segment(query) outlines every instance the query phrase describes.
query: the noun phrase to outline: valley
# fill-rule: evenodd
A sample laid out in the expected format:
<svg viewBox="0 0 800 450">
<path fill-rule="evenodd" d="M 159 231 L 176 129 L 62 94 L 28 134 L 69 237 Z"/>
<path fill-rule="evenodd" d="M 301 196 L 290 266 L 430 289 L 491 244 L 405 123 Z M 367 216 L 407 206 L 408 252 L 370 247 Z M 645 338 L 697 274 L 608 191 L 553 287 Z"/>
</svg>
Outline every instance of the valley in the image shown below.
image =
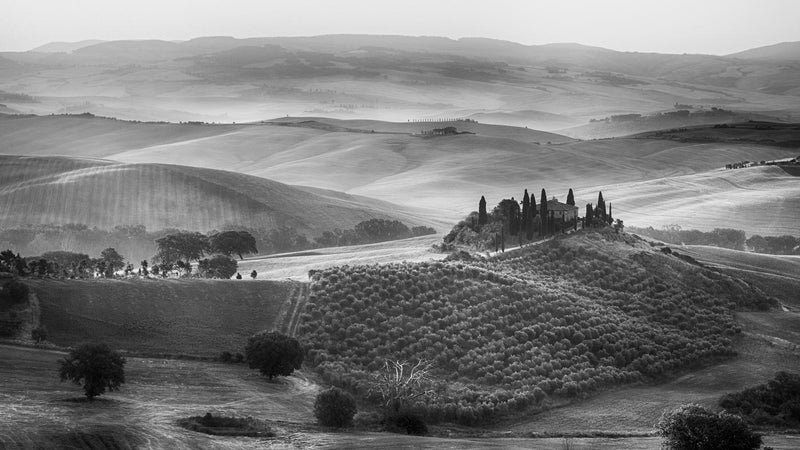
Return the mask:
<svg viewBox="0 0 800 450">
<path fill-rule="evenodd" d="M 0 375 L 0 448 L 429 448 L 658 449 L 663 440 L 654 427 L 663 413 L 690 402 L 720 412 L 720 396 L 765 383 L 782 371 L 800 374 L 800 260 L 792 236 L 800 236 L 800 60 L 797 41 L 724 55 L 629 52 L 571 43 L 528 45 L 494 39 L 341 34 L 303 37 L 202 37 L 184 40 L 87 40 L 46 44 L 29 51 L 0 51 Z M 106 343 L 127 359 L 122 388 L 86 402 L 78 386 L 59 382 L 59 360 L 84 343 Z M 747 418 L 773 450 L 798 448 L 800 436 L 793 408 L 757 411 Z M 275 437 L 221 436 L 180 427 L 178 420 L 208 414 L 263 420 Z M 738 250 L 647 238 L 647 228 L 768 236 L 775 245 L 740 244 Z M 257 366 L 250 339 L 271 330 L 284 335 L 303 360 L 281 375 Z M 314 402 L 330 386 L 355 398 L 354 428 L 342 430 L 324 426 Z"/>
</svg>

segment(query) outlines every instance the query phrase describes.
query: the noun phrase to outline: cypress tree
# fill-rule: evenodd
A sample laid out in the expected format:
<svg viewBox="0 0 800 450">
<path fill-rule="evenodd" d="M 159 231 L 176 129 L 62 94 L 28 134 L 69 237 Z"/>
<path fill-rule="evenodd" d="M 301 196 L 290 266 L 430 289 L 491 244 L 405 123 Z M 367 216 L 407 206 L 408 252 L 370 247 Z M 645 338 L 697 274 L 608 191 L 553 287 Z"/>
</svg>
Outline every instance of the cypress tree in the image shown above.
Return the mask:
<svg viewBox="0 0 800 450">
<path fill-rule="evenodd" d="M 525 231 L 526 237 L 527 235 L 528 229 L 530 225 L 530 198 L 527 189 L 525 189 L 523 198 L 522 203 L 522 212 L 521 229 Z"/>
<path fill-rule="evenodd" d="M 566 204 L 573 206 L 575 206 L 575 203 L 573 191 L 570 187 L 567 197 Z"/>
<path fill-rule="evenodd" d="M 534 219 L 537 214 L 537 208 L 535 198 L 535 196 L 530 196 L 529 199 L 528 214 L 527 225 L 525 229 L 526 235 L 526 239 L 530 241 L 533 239 L 534 231 L 533 233 Z"/>
<path fill-rule="evenodd" d="M 548 218 L 549 218 L 547 210 L 547 199 L 546 192 L 543 187 L 541 191 L 540 208 L 541 225 L 540 230 L 540 236 L 544 237 L 547 233 L 548 227 Z"/>
<path fill-rule="evenodd" d="M 586 206 L 586 210 L 584 227 L 587 228 L 591 227 L 593 222 L 593 216 L 594 214 L 593 209 L 591 204 L 587 204 Z"/>
<path fill-rule="evenodd" d="M 605 204 L 602 193 L 600 190 L 598 197 L 597 205 L 594 212 L 596 217 L 602 222 L 606 222 L 606 211 Z"/>
<path fill-rule="evenodd" d="M 609 203 L 608 212 L 608 220 L 607 220 L 609 224 L 613 224 L 613 220 L 612 213 L 611 203 Z"/>
<path fill-rule="evenodd" d="M 486 208 L 486 201 L 484 197 L 485 196 L 482 196 L 479 202 L 479 206 L 478 225 L 480 226 L 484 225 L 488 222 L 488 218 Z"/>
</svg>

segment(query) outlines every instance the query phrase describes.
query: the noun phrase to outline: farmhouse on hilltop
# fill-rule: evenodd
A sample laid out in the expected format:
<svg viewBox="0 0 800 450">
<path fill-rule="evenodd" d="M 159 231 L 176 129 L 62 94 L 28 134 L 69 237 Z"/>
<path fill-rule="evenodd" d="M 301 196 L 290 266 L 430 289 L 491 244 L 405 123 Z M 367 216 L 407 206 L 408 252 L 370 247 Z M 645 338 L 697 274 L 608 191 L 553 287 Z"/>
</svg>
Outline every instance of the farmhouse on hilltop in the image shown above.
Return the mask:
<svg viewBox="0 0 800 450">
<path fill-rule="evenodd" d="M 548 214 L 552 214 L 552 217 L 568 222 L 578 217 L 578 207 L 560 202 L 554 197 L 547 201 L 547 208 Z M 541 205 L 537 205 L 540 215 L 541 213 Z"/>
</svg>

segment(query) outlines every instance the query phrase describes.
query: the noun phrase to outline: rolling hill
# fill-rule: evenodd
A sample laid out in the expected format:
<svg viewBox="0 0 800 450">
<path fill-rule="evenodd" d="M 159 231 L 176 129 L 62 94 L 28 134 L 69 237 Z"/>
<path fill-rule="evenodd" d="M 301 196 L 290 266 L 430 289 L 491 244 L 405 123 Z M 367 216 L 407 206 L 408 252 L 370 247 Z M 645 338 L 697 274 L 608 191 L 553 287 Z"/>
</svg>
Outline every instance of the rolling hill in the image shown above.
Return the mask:
<svg viewBox="0 0 800 450">
<path fill-rule="evenodd" d="M 674 55 L 620 52 L 574 44 L 527 46 L 511 42 L 476 38 L 454 40 L 432 37 L 334 35 L 313 37 L 236 39 L 228 37 L 205 37 L 183 42 L 159 41 L 111 41 L 88 45 L 52 44 L 44 49 L 74 49 L 71 53 L 25 52 L 0 54 L 13 68 L 0 71 L 0 89 L 38 97 L 36 104 L 8 104 L 12 110 L 37 114 L 89 112 L 100 115 L 139 120 L 233 122 L 254 121 L 289 115 L 379 119 L 392 121 L 449 116 L 477 118 L 482 121 L 554 131 L 588 123 L 592 119 L 628 113 L 651 114 L 670 110 L 676 103 L 708 108 L 722 107 L 746 114 L 760 114 L 780 118 L 800 114 L 796 81 L 799 69 L 783 62 L 703 55 Z"/>
<path fill-rule="evenodd" d="M 675 133 L 663 132 L 616 139 L 577 141 L 561 135 L 523 128 L 460 122 L 452 123 L 465 134 L 431 137 L 412 135 L 441 124 L 319 118 L 289 118 L 254 124 L 220 125 L 135 123 L 99 118 L 63 116 L 0 119 L 0 135 L 8 144 L 0 152 L 33 155 L 64 155 L 72 157 L 99 157 L 128 164 L 177 164 L 239 172 L 309 189 L 321 189 L 372 198 L 402 206 L 418 220 L 455 222 L 473 209 L 482 194 L 493 206 L 503 198 L 521 197 L 523 189 L 538 193 L 541 188 L 562 200 L 569 188 L 574 188 L 578 205 L 594 202 L 600 189 L 617 209 L 617 216 L 641 227 L 675 222 L 685 227 L 713 228 L 713 215 L 723 216 L 746 212 L 769 211 L 769 215 L 736 215 L 734 222 L 750 233 L 770 234 L 792 232 L 798 209 L 794 208 L 799 186 L 787 174 L 770 171 L 748 177 L 755 172 L 717 172 L 725 164 L 745 160 L 770 160 L 797 156 L 797 149 L 775 145 L 794 142 L 797 132 L 785 124 L 773 130 L 700 128 Z M 721 191 L 723 201 L 716 202 L 713 193 Z M 667 185 L 674 186 L 675 192 L 662 189 Z M 389 216 L 393 210 L 377 208 Z"/>
<path fill-rule="evenodd" d="M 714 228 L 730 228 L 743 230 L 749 235 L 755 234 L 770 235 L 797 234 L 800 207 L 799 180 L 778 167 L 758 167 L 738 170 L 719 169 L 702 173 L 607 185 L 602 187 L 604 198 L 610 199 L 615 217 L 624 219 L 627 224 L 652 226 L 657 228 L 664 225 L 677 224 L 683 227 L 709 231 Z M 584 191 L 578 191 L 575 195 L 583 195 Z"/>
<path fill-rule="evenodd" d="M 400 207 L 378 201 L 330 192 L 303 190 L 265 179 L 226 171 L 160 164 L 130 164 L 104 160 L 78 158 L 1 156 L 0 161 L 0 201 L 2 213 L 0 223 L 5 228 L 20 227 L 30 224 L 62 224 L 77 223 L 108 230 L 118 225 L 143 225 L 150 230 L 174 228 L 205 232 L 227 226 L 240 226 L 269 229 L 286 226 L 308 236 L 317 235 L 326 230 L 351 228 L 359 222 L 373 218 L 400 219 L 409 225 L 420 223 Z"/>
</svg>

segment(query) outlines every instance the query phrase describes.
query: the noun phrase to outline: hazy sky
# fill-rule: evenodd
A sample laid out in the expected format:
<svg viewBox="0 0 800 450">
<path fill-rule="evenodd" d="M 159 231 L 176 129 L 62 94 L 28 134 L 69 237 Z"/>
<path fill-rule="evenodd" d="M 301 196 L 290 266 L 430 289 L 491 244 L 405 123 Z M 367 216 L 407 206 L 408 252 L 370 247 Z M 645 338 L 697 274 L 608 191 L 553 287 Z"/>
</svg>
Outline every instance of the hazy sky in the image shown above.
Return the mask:
<svg viewBox="0 0 800 450">
<path fill-rule="evenodd" d="M 301 36 L 344 33 L 422 35 L 452 37 L 489 37 L 529 44 L 573 42 L 625 51 L 726 54 L 785 41 L 800 41 L 800 0 L 419 0 L 212 0 L 0 0 L 0 51 L 25 51 L 52 41 L 76 41 L 88 39 L 150 39 L 183 40 L 201 36 L 222 35 L 238 37 L 275 36 Z"/>
</svg>

